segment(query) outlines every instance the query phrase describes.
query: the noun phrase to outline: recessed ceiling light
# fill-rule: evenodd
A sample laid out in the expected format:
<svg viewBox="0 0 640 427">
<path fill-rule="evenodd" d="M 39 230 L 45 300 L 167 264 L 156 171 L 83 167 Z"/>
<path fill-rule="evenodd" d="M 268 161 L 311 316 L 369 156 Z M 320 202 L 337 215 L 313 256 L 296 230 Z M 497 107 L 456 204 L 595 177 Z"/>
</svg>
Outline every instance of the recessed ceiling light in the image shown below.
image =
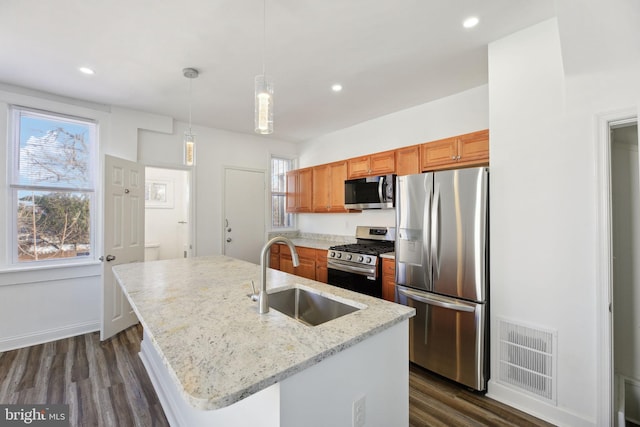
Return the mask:
<svg viewBox="0 0 640 427">
<path fill-rule="evenodd" d="M 343 88 L 341 84 L 333 84 L 331 88 L 333 92 L 338 92 L 342 91 Z"/>
<path fill-rule="evenodd" d="M 476 26 L 479 22 L 479 19 L 476 17 L 470 17 L 466 19 L 465 19 L 463 23 L 464 28 L 472 28 Z"/>
<path fill-rule="evenodd" d="M 86 67 L 80 67 L 79 70 L 81 72 L 88 75 L 92 75 L 96 73 L 95 72 L 93 69 Z"/>
</svg>

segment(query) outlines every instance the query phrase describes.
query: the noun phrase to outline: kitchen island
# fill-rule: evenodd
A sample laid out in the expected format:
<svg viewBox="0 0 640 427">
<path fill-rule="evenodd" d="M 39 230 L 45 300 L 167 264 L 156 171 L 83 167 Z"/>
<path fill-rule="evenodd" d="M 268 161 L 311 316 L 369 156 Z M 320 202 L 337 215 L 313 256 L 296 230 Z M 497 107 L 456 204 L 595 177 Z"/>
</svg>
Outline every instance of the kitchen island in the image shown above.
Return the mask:
<svg viewBox="0 0 640 427">
<path fill-rule="evenodd" d="M 383 426 L 408 424 L 408 319 L 415 314 L 413 309 L 271 269 L 267 270 L 268 291 L 297 286 L 358 307 L 357 311 L 316 326 L 308 326 L 273 309 L 262 315 L 258 314 L 258 305 L 247 296 L 252 293 L 251 280 L 259 287 L 260 266 L 223 256 L 206 257 L 127 264 L 114 267 L 114 273 L 144 328 L 144 335 L 140 354 L 157 391 L 171 425 L 258 426 L 340 426 L 363 425 Z"/>
</svg>

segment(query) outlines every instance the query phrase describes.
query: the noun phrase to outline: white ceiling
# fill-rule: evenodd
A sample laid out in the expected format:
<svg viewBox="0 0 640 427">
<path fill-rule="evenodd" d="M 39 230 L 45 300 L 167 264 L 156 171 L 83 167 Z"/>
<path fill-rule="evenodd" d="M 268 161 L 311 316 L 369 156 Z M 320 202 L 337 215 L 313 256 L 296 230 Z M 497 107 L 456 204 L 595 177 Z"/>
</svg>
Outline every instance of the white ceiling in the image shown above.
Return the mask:
<svg viewBox="0 0 640 427">
<path fill-rule="evenodd" d="M 189 82 L 182 74 L 183 67 L 195 67 L 202 74 L 192 82 L 193 124 L 253 134 L 253 79 L 262 72 L 263 22 L 263 0 L 55 0 L 1 0 L 0 5 L 0 82 L 78 99 L 167 115 L 188 122 Z M 292 141 L 301 141 L 487 83 L 487 43 L 556 15 L 552 0 L 266 0 L 266 70 L 275 82 L 275 138 Z M 462 20 L 473 14 L 480 19 L 480 24 L 472 30 L 463 29 Z M 89 77 L 76 71 L 81 65 L 93 68 L 97 74 Z M 333 93 L 329 87 L 337 81 L 345 87 L 341 93 Z"/>
</svg>

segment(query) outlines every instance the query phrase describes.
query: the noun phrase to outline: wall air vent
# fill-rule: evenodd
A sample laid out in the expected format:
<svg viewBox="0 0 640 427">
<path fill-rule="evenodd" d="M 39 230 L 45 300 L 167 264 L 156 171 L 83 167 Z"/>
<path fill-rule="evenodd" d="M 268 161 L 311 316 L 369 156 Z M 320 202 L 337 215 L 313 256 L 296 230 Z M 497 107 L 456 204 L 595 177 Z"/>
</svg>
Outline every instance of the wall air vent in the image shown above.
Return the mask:
<svg viewBox="0 0 640 427">
<path fill-rule="evenodd" d="M 543 399 L 556 405 L 556 361 L 557 331 L 550 331 L 526 326 L 502 319 L 498 319 L 499 356 L 498 381 L 503 384 Z"/>
</svg>

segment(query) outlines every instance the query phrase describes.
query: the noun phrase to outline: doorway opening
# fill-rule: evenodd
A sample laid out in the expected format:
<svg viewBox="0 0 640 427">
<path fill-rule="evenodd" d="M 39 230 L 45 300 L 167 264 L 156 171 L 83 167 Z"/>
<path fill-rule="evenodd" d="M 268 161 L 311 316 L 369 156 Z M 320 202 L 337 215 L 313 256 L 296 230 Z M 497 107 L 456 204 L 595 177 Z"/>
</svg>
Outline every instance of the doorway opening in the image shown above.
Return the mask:
<svg viewBox="0 0 640 427">
<path fill-rule="evenodd" d="M 624 426 L 629 424 L 640 425 L 640 265 L 637 261 L 640 256 L 640 174 L 638 167 L 638 132 L 637 119 L 610 122 L 610 142 L 611 158 L 610 162 L 611 184 L 611 218 L 612 276 L 611 289 L 613 313 L 613 394 L 615 425 Z"/>
<path fill-rule="evenodd" d="M 147 166 L 145 170 L 145 261 L 185 258 L 193 256 L 193 248 L 191 236 L 193 236 L 191 212 L 191 174 L 188 170 L 164 168 Z"/>
</svg>

